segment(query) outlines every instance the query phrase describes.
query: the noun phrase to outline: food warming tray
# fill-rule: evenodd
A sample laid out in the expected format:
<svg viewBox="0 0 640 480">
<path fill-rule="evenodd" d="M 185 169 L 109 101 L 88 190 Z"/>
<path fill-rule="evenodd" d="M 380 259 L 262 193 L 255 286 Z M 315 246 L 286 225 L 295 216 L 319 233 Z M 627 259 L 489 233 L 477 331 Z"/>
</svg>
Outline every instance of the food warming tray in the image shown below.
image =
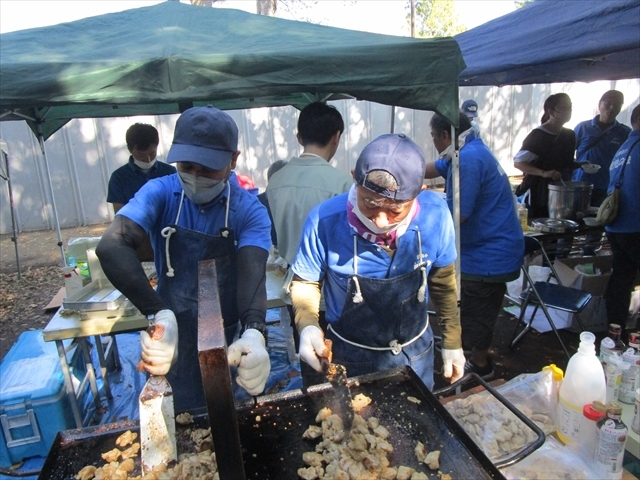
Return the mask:
<svg viewBox="0 0 640 480">
<path fill-rule="evenodd" d="M 118 310 L 125 298 L 123 294 L 117 290 L 114 286 L 105 279 L 98 279 L 92 281 L 88 284 L 63 300 L 63 308 L 69 310 L 87 311 L 110 310 Z"/>
<path fill-rule="evenodd" d="M 574 232 L 578 230 L 579 226 L 575 221 L 564 219 L 541 218 L 537 218 L 530 223 L 535 232 L 552 233 L 561 233 Z"/>
<path fill-rule="evenodd" d="M 352 394 L 363 393 L 373 400 L 362 412 L 363 417 L 376 416 L 390 432 L 389 440 L 395 451 L 389 456 L 392 466 L 406 465 L 428 474 L 430 478 L 436 479 L 438 473 L 417 462 L 414 451 L 417 441 L 421 441 L 429 450 L 441 450 L 440 471 L 451 474 L 452 478 L 499 479 L 505 478 L 411 369 L 397 369 L 349 379 Z M 303 467 L 302 452 L 313 450 L 318 441 L 303 440 L 302 435 L 309 425 L 315 424 L 316 413 L 324 406 L 329 406 L 338 414 L 339 406 L 330 383 L 308 388 L 307 393 L 297 390 L 259 397 L 256 402 L 236 403 L 243 458 L 247 479 L 297 479 L 297 469 Z M 138 422 L 128 422 L 60 432 L 54 442 L 38 480 L 72 480 L 77 472 L 86 465 L 100 466 L 104 463 L 99 454 L 113 449 L 115 440 L 126 429 L 139 430 Z M 206 415 L 196 415 L 196 421 L 207 423 Z M 139 457 L 135 463 L 139 473 Z"/>
</svg>

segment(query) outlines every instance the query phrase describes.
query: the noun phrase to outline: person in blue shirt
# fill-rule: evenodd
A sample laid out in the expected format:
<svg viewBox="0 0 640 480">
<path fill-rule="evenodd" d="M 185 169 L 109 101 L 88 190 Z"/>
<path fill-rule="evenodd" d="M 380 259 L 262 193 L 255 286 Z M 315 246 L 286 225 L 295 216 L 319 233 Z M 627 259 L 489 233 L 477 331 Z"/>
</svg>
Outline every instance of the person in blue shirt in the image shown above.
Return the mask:
<svg viewBox="0 0 640 480">
<path fill-rule="evenodd" d="M 150 124 L 136 123 L 128 128 L 125 136 L 127 148 L 130 154 L 128 163 L 114 170 L 110 178 L 108 186 L 107 202 L 112 204 L 115 214 L 134 197 L 138 190 L 151 179 L 158 178 L 176 173 L 175 167 L 166 163 L 157 161 L 157 150 L 159 143 L 159 137 L 157 129 Z M 137 251 L 138 259 L 142 261 L 153 261 L 153 252 L 148 237 Z"/>
<path fill-rule="evenodd" d="M 358 158 L 353 175 L 355 182 L 349 191 L 325 201 L 312 209 L 304 225 L 298 251 L 292 266 L 294 277 L 291 286 L 291 296 L 300 343 L 299 351 L 303 369 L 303 383 L 314 381 L 303 368 L 321 371 L 321 357 L 326 357 L 325 338 L 332 341 L 333 362 L 344 365 L 350 376 L 410 365 L 429 389 L 433 386 L 434 343 L 427 308 L 428 299 L 432 300 L 436 308 L 443 335 L 442 352 L 445 378 L 453 382 L 462 377 L 465 361 L 461 346 L 454 263 L 456 256 L 453 223 L 445 202 L 435 193 L 422 190 L 426 161 L 420 148 L 404 134 L 387 134 L 379 137 L 365 147 Z M 322 288 L 327 310 L 323 318 L 319 309 Z"/>
<path fill-rule="evenodd" d="M 524 239 L 515 208 L 514 198 L 507 175 L 487 146 L 477 137 L 466 116 L 460 114 L 460 125 L 455 131 L 455 139 L 460 149 L 460 192 L 461 313 L 462 340 L 465 351 L 471 350 L 471 357 L 465 370 L 474 372 L 488 380 L 494 373 L 489 353 L 496 320 L 501 308 L 506 288 L 506 282 L 518 279 L 524 256 Z M 444 177 L 446 181 L 447 203 L 453 211 L 452 162 L 449 153 L 454 144 L 451 135 L 451 122 L 436 113 L 430 121 L 431 133 L 434 145 L 440 154 L 446 156 L 426 165 L 426 178 Z"/>
<path fill-rule="evenodd" d="M 212 106 L 187 109 L 178 119 L 168 161 L 177 165 L 177 173 L 147 182 L 130 202 L 120 210 L 98 244 L 96 252 L 106 276 L 154 325 L 155 334 L 141 333 L 142 359 L 145 370 L 152 374 L 166 376 L 172 386 L 176 411 L 185 411 L 206 406 L 198 360 L 197 332 L 198 326 L 198 261 L 215 258 L 220 300 L 230 365 L 238 365 L 237 383 L 253 396 L 263 391 L 270 369 L 267 349 L 265 269 L 270 245 L 270 222 L 266 211 L 257 198 L 229 179 L 239 155 L 237 126 L 229 115 Z M 158 277 L 157 291 L 151 287 L 140 263 L 135 261 L 135 250 L 142 242 L 146 234 L 150 234 Z M 241 337 L 234 342 L 239 329 Z"/>
<path fill-rule="evenodd" d="M 581 169 L 574 170 L 572 181 L 580 181 L 592 184 L 591 205 L 598 207 L 606 197 L 609 184 L 609 171 L 612 159 L 618 150 L 627 138 L 631 129 L 627 126 L 620 123 L 616 120 L 624 102 L 624 96 L 622 92 L 615 90 L 609 90 L 602 95 L 598 105 L 599 114 L 591 120 L 581 122 L 574 129 L 576 140 L 576 161 L 593 163 L 602 166 L 597 172 L 590 174 Z"/>
<path fill-rule="evenodd" d="M 629 312 L 629 307 L 634 281 L 640 270 L 640 104 L 633 109 L 631 116 L 632 131 L 627 140 L 616 153 L 611 163 L 610 172 L 609 194 L 618 184 L 620 189 L 619 206 L 619 212 L 613 223 L 605 227 L 613 256 L 613 268 L 606 294 L 606 301 L 607 313 L 609 322 L 625 326 Z M 635 326 L 640 329 L 640 324 Z"/>
</svg>

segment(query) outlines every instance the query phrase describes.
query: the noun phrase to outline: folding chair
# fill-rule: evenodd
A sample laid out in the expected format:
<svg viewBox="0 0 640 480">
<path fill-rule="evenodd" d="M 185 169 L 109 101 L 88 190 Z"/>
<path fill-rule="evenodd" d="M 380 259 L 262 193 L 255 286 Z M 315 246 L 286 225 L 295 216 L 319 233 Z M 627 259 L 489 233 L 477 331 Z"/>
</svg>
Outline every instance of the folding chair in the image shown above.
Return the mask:
<svg viewBox="0 0 640 480">
<path fill-rule="evenodd" d="M 539 308 L 541 308 L 569 359 L 570 355 L 560 336 L 548 309 L 554 309 L 574 314 L 582 331 L 585 329 L 579 314 L 586 306 L 592 298 L 591 294 L 575 288 L 563 286 L 552 263 L 549 258 L 543 246 L 535 237 L 525 236 L 525 263 L 522 268 L 525 278 L 525 287 L 520 295 L 521 304 L 519 317 L 510 344 L 511 349 L 531 327 L 532 323 Z M 526 257 L 538 251 L 542 254 L 546 264 L 550 267 L 551 271 L 546 281 L 533 282 L 528 270 L 528 264 Z M 525 322 L 526 309 L 530 305 L 535 306 L 532 314 L 529 319 Z M 525 323 L 525 327 L 518 333 L 520 322 Z M 555 278 L 558 283 L 550 283 L 551 278 Z"/>
</svg>

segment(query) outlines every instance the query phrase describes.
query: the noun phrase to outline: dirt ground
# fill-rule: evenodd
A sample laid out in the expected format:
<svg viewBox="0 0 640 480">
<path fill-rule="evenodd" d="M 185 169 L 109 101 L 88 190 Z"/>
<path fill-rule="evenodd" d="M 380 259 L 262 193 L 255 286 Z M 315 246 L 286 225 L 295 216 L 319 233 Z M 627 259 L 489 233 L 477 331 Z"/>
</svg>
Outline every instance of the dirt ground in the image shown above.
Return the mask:
<svg viewBox="0 0 640 480">
<path fill-rule="evenodd" d="M 43 231 L 19 233 L 17 240 L 21 277 L 18 274 L 18 263 L 16 259 L 16 246 L 10 234 L 0 235 L 0 360 L 4 357 L 21 333 L 28 330 L 43 329 L 56 311 L 44 309 L 65 283 L 61 270 L 62 258 L 55 229 Z M 106 228 L 106 224 L 61 230 L 62 242 L 65 246 L 70 238 L 100 236 Z"/>
<path fill-rule="evenodd" d="M 11 240 L 11 235 L 0 235 L 0 358 L 4 357 L 22 331 L 44 328 L 56 311 L 43 309 L 65 283 L 61 272 L 62 259 L 55 229 L 35 232 L 23 232 L 18 235 L 18 249 L 22 274 L 22 279 L 18 279 L 15 245 Z M 495 366 L 497 377 L 509 379 L 521 373 L 539 371 L 543 366 L 554 363 L 562 368 L 566 367 L 567 359 L 552 332 L 541 334 L 532 331 L 527 334 L 513 351 L 507 348 L 515 325 L 515 318 L 503 312 L 498 320 L 491 353 Z M 99 225 L 62 229 L 61 233 L 64 246 L 70 238 L 101 236 L 108 225 Z M 563 329 L 560 333 L 565 343 L 572 352 L 577 349 L 579 341 L 578 335 Z"/>
</svg>

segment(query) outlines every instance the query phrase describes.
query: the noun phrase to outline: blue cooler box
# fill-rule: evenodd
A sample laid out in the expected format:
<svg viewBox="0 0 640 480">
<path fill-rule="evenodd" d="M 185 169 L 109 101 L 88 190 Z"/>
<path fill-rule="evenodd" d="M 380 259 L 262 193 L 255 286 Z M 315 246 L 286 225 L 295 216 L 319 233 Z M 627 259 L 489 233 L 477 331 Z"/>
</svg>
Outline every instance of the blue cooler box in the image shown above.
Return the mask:
<svg viewBox="0 0 640 480">
<path fill-rule="evenodd" d="M 26 458 L 37 456 L 46 457 L 56 435 L 60 431 L 76 427 L 66 391 L 55 342 L 44 342 L 41 330 L 23 332 L 0 364 L 0 467 L 8 467 Z"/>
</svg>

